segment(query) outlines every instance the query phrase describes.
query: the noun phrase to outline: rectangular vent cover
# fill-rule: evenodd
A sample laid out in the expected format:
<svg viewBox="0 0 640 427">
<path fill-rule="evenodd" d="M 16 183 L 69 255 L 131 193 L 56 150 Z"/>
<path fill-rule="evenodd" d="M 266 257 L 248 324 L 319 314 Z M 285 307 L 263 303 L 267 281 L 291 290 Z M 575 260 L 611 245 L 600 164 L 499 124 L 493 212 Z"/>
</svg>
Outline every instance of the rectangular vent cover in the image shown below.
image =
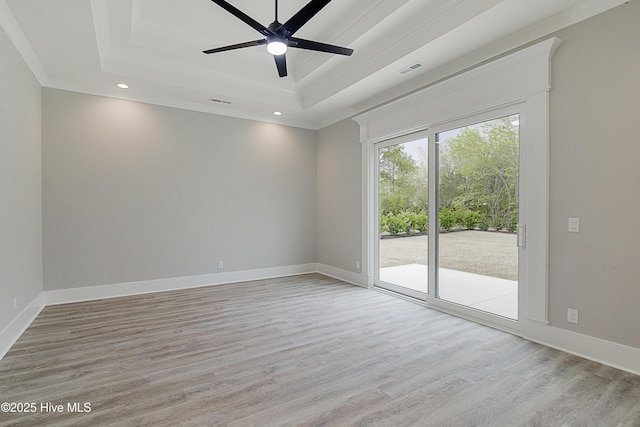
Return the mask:
<svg viewBox="0 0 640 427">
<path fill-rule="evenodd" d="M 424 64 L 420 62 L 417 62 L 399 71 L 400 74 L 406 74 L 410 72 L 414 71 L 424 66 Z"/>
<path fill-rule="evenodd" d="M 209 100 L 212 102 L 214 102 L 222 104 L 231 104 L 231 101 L 223 100 L 215 98 L 210 98 Z"/>
</svg>

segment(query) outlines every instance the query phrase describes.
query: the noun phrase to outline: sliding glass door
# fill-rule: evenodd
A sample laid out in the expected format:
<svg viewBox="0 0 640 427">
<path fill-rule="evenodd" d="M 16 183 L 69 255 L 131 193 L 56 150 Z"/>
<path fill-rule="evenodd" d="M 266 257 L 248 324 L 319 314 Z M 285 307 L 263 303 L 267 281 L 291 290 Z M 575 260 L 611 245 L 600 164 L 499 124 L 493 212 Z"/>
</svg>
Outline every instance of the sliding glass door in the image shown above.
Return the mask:
<svg viewBox="0 0 640 427">
<path fill-rule="evenodd" d="M 508 322 L 518 320 L 520 311 L 519 256 L 524 239 L 520 216 L 520 115 L 517 109 L 511 108 L 440 125 L 424 132 L 375 143 L 376 240 L 374 251 L 375 269 L 375 286 L 469 315 L 487 319 L 498 318 Z"/>
</svg>

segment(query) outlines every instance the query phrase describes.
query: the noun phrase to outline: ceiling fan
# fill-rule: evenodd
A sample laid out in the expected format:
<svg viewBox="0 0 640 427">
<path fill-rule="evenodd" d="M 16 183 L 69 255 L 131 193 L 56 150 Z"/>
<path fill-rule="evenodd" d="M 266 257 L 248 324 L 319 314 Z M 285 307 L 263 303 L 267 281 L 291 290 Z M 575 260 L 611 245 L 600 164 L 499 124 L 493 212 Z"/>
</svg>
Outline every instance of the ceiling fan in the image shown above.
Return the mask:
<svg viewBox="0 0 640 427">
<path fill-rule="evenodd" d="M 289 47 L 349 56 L 353 53 L 353 49 L 328 44 L 294 37 L 292 36 L 332 0 L 312 0 L 308 3 L 286 22 L 283 24 L 278 21 L 278 0 L 275 0 L 275 20 L 267 28 L 224 0 L 211 0 L 215 3 L 259 32 L 267 38 L 202 51 L 208 54 L 262 45 L 266 45 L 268 52 L 274 56 L 280 78 L 287 76 L 286 52 Z"/>
</svg>

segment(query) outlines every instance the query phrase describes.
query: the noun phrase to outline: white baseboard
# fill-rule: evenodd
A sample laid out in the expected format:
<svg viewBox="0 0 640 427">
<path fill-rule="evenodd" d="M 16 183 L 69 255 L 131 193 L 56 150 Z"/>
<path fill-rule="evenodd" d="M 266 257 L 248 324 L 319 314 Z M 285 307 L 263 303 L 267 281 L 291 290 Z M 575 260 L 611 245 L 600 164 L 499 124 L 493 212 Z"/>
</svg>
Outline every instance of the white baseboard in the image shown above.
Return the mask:
<svg viewBox="0 0 640 427">
<path fill-rule="evenodd" d="M 366 275 L 345 270 L 331 266 L 319 263 L 317 266 L 317 272 L 330 277 L 334 278 L 359 286 L 364 287 L 368 287 L 368 280 Z"/>
<path fill-rule="evenodd" d="M 538 343 L 581 357 L 635 374 L 640 376 L 640 349 L 594 337 L 559 328 L 535 321 L 529 321 L 525 338 Z"/>
<path fill-rule="evenodd" d="M 0 361 L 15 343 L 18 339 L 30 325 L 44 307 L 44 296 L 41 292 L 19 315 L 0 332 Z"/>
<path fill-rule="evenodd" d="M 216 285 L 289 276 L 317 272 L 317 263 L 237 271 L 190 276 L 131 282 L 105 285 L 63 289 L 44 292 L 44 305 L 53 305 L 133 295 Z"/>
</svg>

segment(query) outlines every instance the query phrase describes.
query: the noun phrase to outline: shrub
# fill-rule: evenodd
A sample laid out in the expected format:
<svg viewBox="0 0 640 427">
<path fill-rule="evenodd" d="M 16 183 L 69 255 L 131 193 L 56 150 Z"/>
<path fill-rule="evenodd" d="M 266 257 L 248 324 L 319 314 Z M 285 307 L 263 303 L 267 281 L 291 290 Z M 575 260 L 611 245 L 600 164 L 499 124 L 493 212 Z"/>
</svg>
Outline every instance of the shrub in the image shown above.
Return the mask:
<svg viewBox="0 0 640 427">
<path fill-rule="evenodd" d="M 473 229 L 479 224 L 481 220 L 481 216 L 478 212 L 472 211 L 467 209 L 462 212 L 460 216 L 461 218 L 461 225 L 467 229 Z"/>
<path fill-rule="evenodd" d="M 439 216 L 440 228 L 445 231 L 449 231 L 457 222 L 456 214 L 452 209 L 448 208 L 441 208 L 439 212 Z"/>
<path fill-rule="evenodd" d="M 488 226 L 489 222 L 487 216 L 483 214 L 479 216 L 479 220 L 477 224 L 478 228 L 479 228 L 484 231 L 485 231 L 488 229 L 489 225 Z"/>
<path fill-rule="evenodd" d="M 409 211 L 404 211 L 399 214 L 403 219 L 404 228 L 401 230 L 407 233 L 411 233 L 413 231 L 425 231 L 426 227 L 426 215 L 422 215 L 413 211 L 407 210 Z"/>
<path fill-rule="evenodd" d="M 410 230 L 410 224 L 407 219 L 406 216 L 401 213 L 400 214 L 387 216 L 386 224 L 388 228 L 388 232 L 393 235 L 397 234 L 401 231 L 405 231 L 408 227 Z"/>
<path fill-rule="evenodd" d="M 414 230 L 416 230 L 419 232 L 424 232 L 428 231 L 428 217 L 427 212 L 423 211 L 416 213 L 414 213 L 412 226 Z"/>
<path fill-rule="evenodd" d="M 417 215 L 415 212 L 411 211 L 404 211 L 402 214 L 405 220 L 406 224 L 404 231 L 408 234 L 417 229 L 416 225 L 417 221 Z"/>
<path fill-rule="evenodd" d="M 382 233 L 386 232 L 388 233 L 390 232 L 388 222 L 388 215 L 383 214 L 380 217 L 379 232 Z"/>
</svg>

